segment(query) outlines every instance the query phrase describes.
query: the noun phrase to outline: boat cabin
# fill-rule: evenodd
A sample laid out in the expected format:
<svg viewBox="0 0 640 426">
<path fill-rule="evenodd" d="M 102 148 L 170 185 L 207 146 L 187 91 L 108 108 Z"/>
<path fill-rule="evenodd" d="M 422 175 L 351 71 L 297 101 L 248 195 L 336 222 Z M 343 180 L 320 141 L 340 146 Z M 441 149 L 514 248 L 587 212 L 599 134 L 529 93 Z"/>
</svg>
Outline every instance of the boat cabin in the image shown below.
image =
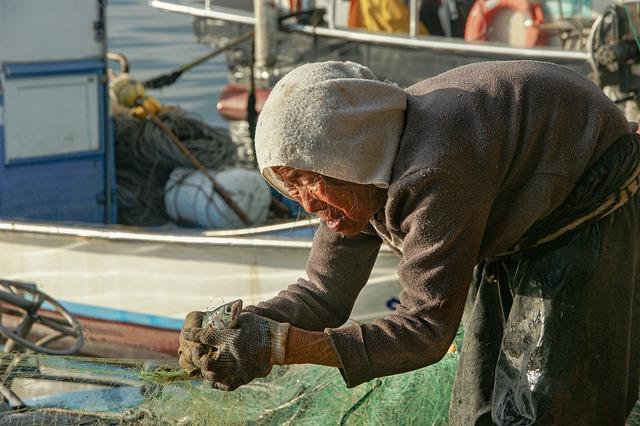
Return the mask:
<svg viewBox="0 0 640 426">
<path fill-rule="evenodd" d="M 35 0 L 0 2 L 0 218 L 25 218 L 42 220 L 111 223 L 116 221 L 115 177 L 110 129 L 108 124 L 106 65 L 105 61 L 106 39 L 103 1 L 65 0 L 46 2 Z"/>
</svg>

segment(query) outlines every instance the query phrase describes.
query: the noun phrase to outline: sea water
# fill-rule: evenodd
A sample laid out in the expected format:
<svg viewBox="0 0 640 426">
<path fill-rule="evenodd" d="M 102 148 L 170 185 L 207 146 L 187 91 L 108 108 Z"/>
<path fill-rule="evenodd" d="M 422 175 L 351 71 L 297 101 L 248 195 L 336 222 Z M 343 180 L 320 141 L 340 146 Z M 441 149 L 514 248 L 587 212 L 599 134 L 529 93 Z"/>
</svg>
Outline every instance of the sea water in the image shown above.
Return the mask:
<svg viewBox="0 0 640 426">
<path fill-rule="evenodd" d="M 140 81 L 168 72 L 214 49 L 198 43 L 192 31 L 192 18 L 186 15 L 163 12 L 150 7 L 146 0 L 107 0 L 107 22 L 108 50 L 125 55 L 128 59 L 131 74 Z M 146 89 L 149 94 L 156 97 L 163 103 L 178 105 L 190 112 L 199 116 L 209 124 L 226 127 L 227 123 L 218 113 L 216 107 L 219 94 L 227 82 L 227 71 L 224 56 L 219 56 L 184 73 L 173 85 L 160 89 Z M 118 69 L 118 64 L 114 63 L 113 68 Z"/>
</svg>

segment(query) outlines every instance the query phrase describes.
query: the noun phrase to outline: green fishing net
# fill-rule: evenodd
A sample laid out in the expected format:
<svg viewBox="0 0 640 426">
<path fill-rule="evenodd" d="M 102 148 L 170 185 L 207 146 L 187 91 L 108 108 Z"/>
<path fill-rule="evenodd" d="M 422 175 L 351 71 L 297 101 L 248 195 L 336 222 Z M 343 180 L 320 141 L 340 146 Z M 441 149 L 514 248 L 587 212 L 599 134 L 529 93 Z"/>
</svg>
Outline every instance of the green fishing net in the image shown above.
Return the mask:
<svg viewBox="0 0 640 426">
<path fill-rule="evenodd" d="M 451 387 L 454 377 L 458 354 L 448 354 L 440 363 L 414 372 L 377 379 L 351 389 L 346 388 L 339 372 L 333 368 L 309 365 L 275 367 L 269 376 L 255 381 L 233 392 L 213 390 L 208 384 L 195 380 L 183 380 L 175 363 L 156 363 L 139 360 L 111 360 L 92 358 L 57 357 L 41 355 L 7 355 L 2 358 L 3 394 L 9 390 L 13 395 L 0 418 L 0 424 L 107 424 L 262 425 L 379 425 L 394 424 L 445 425 Z"/>
<path fill-rule="evenodd" d="M 207 383 L 186 378 L 175 361 L 132 360 L 68 357 L 26 354 L 0 354 L 0 421 L 0 425 L 93 425 L 138 424 L 143 425 L 446 425 L 451 390 L 459 355 L 456 351 L 448 354 L 437 364 L 408 373 L 376 379 L 351 389 L 346 388 L 338 369 L 311 365 L 274 367 L 269 377 L 258 379 L 232 392 L 214 390 Z M 627 424 L 640 426 L 640 404 L 637 404 Z M 456 338 L 456 346 L 461 348 L 462 332 Z"/>
</svg>

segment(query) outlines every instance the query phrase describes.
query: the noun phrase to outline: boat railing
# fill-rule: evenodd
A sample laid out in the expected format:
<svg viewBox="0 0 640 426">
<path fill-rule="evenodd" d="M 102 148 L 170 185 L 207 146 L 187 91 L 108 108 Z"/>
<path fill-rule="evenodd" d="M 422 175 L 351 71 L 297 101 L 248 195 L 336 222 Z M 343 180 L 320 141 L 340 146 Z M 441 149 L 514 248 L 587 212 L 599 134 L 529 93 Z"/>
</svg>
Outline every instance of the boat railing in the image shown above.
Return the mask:
<svg viewBox="0 0 640 426">
<path fill-rule="evenodd" d="M 284 237 L 270 237 L 268 227 L 248 228 L 238 232 L 226 231 L 208 231 L 196 233 L 181 229 L 169 230 L 157 230 L 125 226 L 121 225 L 113 226 L 81 224 L 38 223 L 8 220 L 0 220 L 0 236 L 10 235 L 15 236 L 21 235 L 44 236 L 51 238 L 60 237 L 78 238 L 86 241 L 99 240 L 122 241 L 137 243 L 177 244 L 231 246 L 241 247 L 298 248 L 310 249 L 311 245 L 311 239 L 301 240 Z M 272 231 L 282 231 L 282 227 L 288 225 L 281 225 Z M 289 227 L 293 230 L 297 226 L 290 223 Z M 312 222 L 307 222 L 309 226 L 314 226 Z"/>
<path fill-rule="evenodd" d="M 41 223 L 0 219 L 0 237 L 5 238 L 22 235 L 29 236 L 64 237 L 81 239 L 88 243 L 94 240 L 118 241 L 136 243 L 179 244 L 185 244 L 197 246 L 224 246 L 285 249 L 310 249 L 312 244 L 311 238 L 305 238 L 301 239 L 288 237 L 288 233 L 293 233 L 301 228 L 317 228 L 319 224 L 319 219 L 302 219 L 292 222 L 233 230 L 206 231 L 195 233 L 179 229 L 173 231 L 163 230 L 152 230 L 120 225 L 105 225 Z M 392 255 L 392 250 L 384 244 L 379 251 L 387 255 Z"/>
<path fill-rule="evenodd" d="M 287 21 L 282 22 L 282 27 L 288 31 L 341 39 L 349 41 L 428 50 L 444 52 L 489 55 L 508 58 L 551 60 L 560 60 L 568 62 L 581 62 L 588 61 L 589 56 L 587 52 L 545 47 L 523 48 L 490 43 L 472 43 L 459 39 L 434 36 L 423 36 L 418 34 L 419 12 L 419 0 L 410 0 L 410 30 L 408 34 L 375 33 L 358 29 L 336 27 L 336 0 L 329 0 L 327 26 L 316 26 Z M 221 7 L 213 5 L 210 0 L 206 0 L 201 7 L 179 3 L 174 1 L 156 0 L 150 0 L 149 5 L 154 8 L 165 11 L 188 15 L 194 17 L 215 19 L 235 23 L 254 25 L 255 19 L 252 12 L 237 9 Z"/>
</svg>

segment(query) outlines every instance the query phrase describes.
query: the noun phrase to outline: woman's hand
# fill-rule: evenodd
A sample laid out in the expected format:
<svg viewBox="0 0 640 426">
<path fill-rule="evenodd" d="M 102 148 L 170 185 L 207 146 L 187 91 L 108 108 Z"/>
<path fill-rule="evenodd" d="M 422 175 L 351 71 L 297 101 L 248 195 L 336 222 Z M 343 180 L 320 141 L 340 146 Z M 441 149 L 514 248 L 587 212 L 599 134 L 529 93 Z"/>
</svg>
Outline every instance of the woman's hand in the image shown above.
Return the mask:
<svg viewBox="0 0 640 426">
<path fill-rule="evenodd" d="M 189 329 L 201 327 L 205 312 L 197 311 L 193 311 L 186 315 L 179 339 L 179 347 L 178 351 L 179 359 L 179 363 L 182 369 L 191 377 L 196 377 L 200 375 L 200 370 L 193 362 L 193 357 L 198 357 L 206 352 L 206 350 L 202 344 L 185 339 L 184 335 L 184 331 Z"/>
<path fill-rule="evenodd" d="M 203 312 L 192 312 L 187 317 L 180 338 L 180 365 L 190 376 L 194 376 L 199 372 L 203 378 L 211 383 L 213 387 L 223 390 L 232 390 L 251 381 L 256 378 L 265 376 L 270 372 L 272 365 L 272 339 L 268 320 L 251 312 L 245 312 L 240 315 L 237 326 L 229 329 L 201 328 Z"/>
</svg>

